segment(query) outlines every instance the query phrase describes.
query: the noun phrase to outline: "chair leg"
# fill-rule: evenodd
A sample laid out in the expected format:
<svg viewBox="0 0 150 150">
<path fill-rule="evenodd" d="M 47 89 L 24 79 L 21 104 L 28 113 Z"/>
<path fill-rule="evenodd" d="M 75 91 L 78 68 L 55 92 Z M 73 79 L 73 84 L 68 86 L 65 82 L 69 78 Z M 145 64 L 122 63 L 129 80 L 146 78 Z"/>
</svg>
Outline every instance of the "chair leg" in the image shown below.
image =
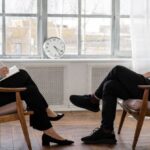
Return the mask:
<svg viewBox="0 0 150 150">
<path fill-rule="evenodd" d="M 132 148 L 135 149 L 137 143 L 140 133 L 143 123 L 145 116 L 142 116 L 142 117 L 138 119 L 135 132 L 134 136 L 133 145 L 132 143 Z"/>
<path fill-rule="evenodd" d="M 32 150 L 31 144 L 28 131 L 26 122 L 24 114 L 23 116 L 22 114 L 19 118 L 20 122 L 23 132 L 27 145 L 29 150 Z"/>
<path fill-rule="evenodd" d="M 127 113 L 123 108 L 123 110 L 120 122 L 118 130 L 118 134 L 120 134 L 124 121 Z"/>
</svg>

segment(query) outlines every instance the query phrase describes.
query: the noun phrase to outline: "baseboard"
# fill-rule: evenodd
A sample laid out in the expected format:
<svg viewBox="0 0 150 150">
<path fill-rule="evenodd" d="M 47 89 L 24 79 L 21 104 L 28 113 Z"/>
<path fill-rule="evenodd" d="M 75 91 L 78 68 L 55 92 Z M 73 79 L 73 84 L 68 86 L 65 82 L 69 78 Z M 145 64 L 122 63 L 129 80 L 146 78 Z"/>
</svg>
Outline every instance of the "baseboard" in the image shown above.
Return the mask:
<svg viewBox="0 0 150 150">
<path fill-rule="evenodd" d="M 48 106 L 54 111 L 84 111 L 86 110 L 72 105 L 70 106 L 64 106 L 66 105 L 61 106 L 57 106 L 51 105 L 52 106 Z M 118 104 L 117 106 L 117 110 L 122 110 L 122 109 Z M 100 105 L 100 110 L 102 110 L 102 105 Z"/>
</svg>

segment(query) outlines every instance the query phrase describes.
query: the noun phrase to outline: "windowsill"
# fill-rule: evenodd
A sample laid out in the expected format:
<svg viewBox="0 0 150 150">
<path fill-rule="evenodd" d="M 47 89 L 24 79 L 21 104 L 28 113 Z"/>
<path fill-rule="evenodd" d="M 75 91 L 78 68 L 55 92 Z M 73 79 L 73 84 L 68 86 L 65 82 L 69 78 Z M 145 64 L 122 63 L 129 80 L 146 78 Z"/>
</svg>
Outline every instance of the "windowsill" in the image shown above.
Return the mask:
<svg viewBox="0 0 150 150">
<path fill-rule="evenodd" d="M 0 61 L 7 62 L 38 62 L 36 63 L 41 62 L 43 63 L 46 62 L 44 63 L 49 62 L 109 62 L 107 61 L 112 62 L 121 62 L 132 61 L 132 58 L 98 58 L 100 59 L 96 58 L 90 58 L 92 59 L 88 58 L 85 59 L 81 58 L 83 59 L 79 58 L 69 59 L 68 58 L 66 59 L 62 58 L 64 59 L 0 59 Z"/>
</svg>

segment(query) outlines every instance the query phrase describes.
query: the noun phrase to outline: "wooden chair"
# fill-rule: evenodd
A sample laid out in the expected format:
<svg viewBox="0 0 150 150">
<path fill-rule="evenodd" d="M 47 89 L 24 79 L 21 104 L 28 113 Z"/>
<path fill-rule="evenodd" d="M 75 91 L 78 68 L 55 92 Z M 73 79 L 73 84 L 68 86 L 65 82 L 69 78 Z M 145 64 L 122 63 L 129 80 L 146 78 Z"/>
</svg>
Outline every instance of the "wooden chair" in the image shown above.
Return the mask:
<svg viewBox="0 0 150 150">
<path fill-rule="evenodd" d="M 0 92 L 15 92 L 16 96 L 16 102 L 5 105 L 0 107 L 0 123 L 11 121 L 19 120 L 22 128 L 25 139 L 29 150 L 32 150 L 31 144 L 28 131 L 25 119 L 25 115 L 31 115 L 34 113 L 31 111 L 27 111 L 24 109 L 20 94 L 20 92 L 26 90 L 26 88 L 25 87 L 17 88 L 4 88 L 0 87 Z"/>
<path fill-rule="evenodd" d="M 145 116 L 150 116 L 150 101 L 148 101 L 150 86 L 150 85 L 139 85 L 138 87 L 144 90 L 142 101 L 141 99 L 129 99 L 125 101 L 120 102 L 119 100 L 118 102 L 123 109 L 122 115 L 119 126 L 118 133 L 119 134 L 120 134 L 126 114 L 128 113 L 134 117 L 137 121 L 136 128 L 134 136 L 134 139 L 132 144 L 132 148 L 135 149 L 140 133 L 143 123 Z"/>
</svg>

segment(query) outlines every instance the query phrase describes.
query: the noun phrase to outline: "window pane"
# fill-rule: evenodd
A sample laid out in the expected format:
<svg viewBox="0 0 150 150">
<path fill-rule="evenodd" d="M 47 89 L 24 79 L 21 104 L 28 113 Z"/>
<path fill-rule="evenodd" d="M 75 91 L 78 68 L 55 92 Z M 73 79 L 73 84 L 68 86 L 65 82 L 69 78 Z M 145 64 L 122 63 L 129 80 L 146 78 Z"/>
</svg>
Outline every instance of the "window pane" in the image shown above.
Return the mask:
<svg viewBox="0 0 150 150">
<path fill-rule="evenodd" d="M 48 0 L 48 14 L 77 14 L 78 10 L 77 7 L 78 9 L 78 0 Z"/>
<path fill-rule="evenodd" d="M 36 13 L 37 11 L 37 0 L 5 0 L 5 5 L 6 13 L 29 13 L 27 14 L 32 13 Z"/>
<path fill-rule="evenodd" d="M 0 17 L 0 54 L 2 54 L 2 17 Z"/>
<path fill-rule="evenodd" d="M 111 21 L 110 19 L 100 18 L 83 18 L 82 21 L 82 54 L 101 54 L 110 54 L 111 52 Z"/>
<path fill-rule="evenodd" d="M 0 0 L 0 13 L 2 13 L 2 0 Z"/>
<path fill-rule="evenodd" d="M 82 0 L 82 14 L 103 14 L 107 15 L 106 14 L 108 15 L 109 14 L 110 16 L 111 12 L 111 0 Z"/>
<path fill-rule="evenodd" d="M 7 17 L 6 20 L 6 54 L 9 55 L 36 55 L 38 54 L 37 47 L 37 23 L 36 18 L 20 17 Z"/>
<path fill-rule="evenodd" d="M 64 40 L 66 48 L 65 53 L 66 54 L 77 54 L 78 45 L 77 42 L 78 29 L 77 26 L 78 23 L 76 18 L 48 18 L 48 37 L 52 37 L 54 36 L 62 38 Z"/>
<path fill-rule="evenodd" d="M 123 18 L 121 19 L 120 20 L 120 50 L 123 51 L 131 51 L 131 40 L 130 25 L 130 19 L 128 18 Z"/>
<path fill-rule="evenodd" d="M 131 0 L 120 0 L 120 15 L 130 15 L 131 4 Z"/>
</svg>

